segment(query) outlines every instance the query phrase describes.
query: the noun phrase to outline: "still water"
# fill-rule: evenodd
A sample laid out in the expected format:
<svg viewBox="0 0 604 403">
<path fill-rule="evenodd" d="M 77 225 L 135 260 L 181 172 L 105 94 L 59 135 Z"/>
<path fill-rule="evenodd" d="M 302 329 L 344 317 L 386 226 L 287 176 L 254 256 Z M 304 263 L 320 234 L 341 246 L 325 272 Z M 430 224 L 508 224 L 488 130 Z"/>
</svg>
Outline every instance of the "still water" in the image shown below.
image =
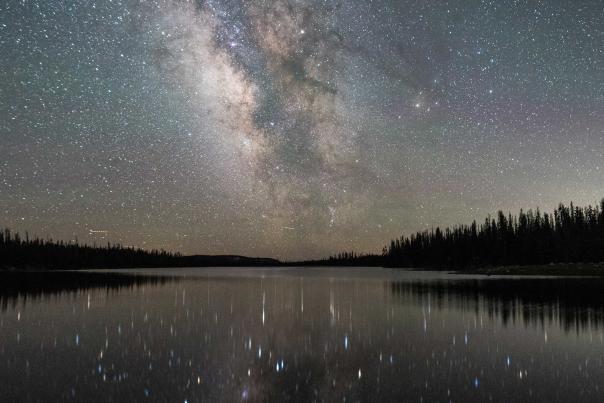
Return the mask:
<svg viewBox="0 0 604 403">
<path fill-rule="evenodd" d="M 604 401 L 604 282 L 598 279 L 502 278 L 379 269 L 337 268 L 307 269 L 236 269 L 194 269 L 137 270 L 114 272 L 0 274 L 0 401 L 168 401 L 172 402 L 263 401 L 414 401 L 418 402 L 523 401 Z"/>
</svg>

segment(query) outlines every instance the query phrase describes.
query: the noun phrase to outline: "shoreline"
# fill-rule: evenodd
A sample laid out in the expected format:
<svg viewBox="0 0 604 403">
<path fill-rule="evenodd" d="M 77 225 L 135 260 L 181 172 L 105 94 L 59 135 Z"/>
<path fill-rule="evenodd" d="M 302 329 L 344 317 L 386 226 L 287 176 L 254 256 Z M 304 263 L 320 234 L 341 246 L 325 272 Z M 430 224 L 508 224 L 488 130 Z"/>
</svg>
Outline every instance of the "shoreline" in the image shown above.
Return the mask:
<svg viewBox="0 0 604 403">
<path fill-rule="evenodd" d="M 453 274 L 499 276 L 562 276 L 585 277 L 604 277 L 604 262 L 598 263 L 561 263 L 538 265 L 530 265 L 492 266 L 468 268 L 442 267 L 402 267 L 380 266 L 364 266 L 369 267 L 399 270 L 425 271 L 436 272 L 447 272 Z M 0 274 L 5 273 L 32 273 L 39 272 L 46 273 L 71 271 L 75 272 L 98 269 L 103 270 L 140 269 L 165 269 L 168 274 L 171 269 L 186 268 L 181 266 L 163 267 L 123 267 L 119 268 L 113 267 L 108 267 L 104 268 L 100 267 L 82 268 L 77 269 L 71 268 L 62 269 L 52 268 L 44 268 L 27 266 L 22 268 L 12 267 L 0 267 Z M 360 267 L 362 266 L 316 265 L 307 265 L 299 264 L 293 267 L 307 268 L 334 267 L 345 269 L 348 268 Z M 240 266 L 236 265 L 228 266 L 185 266 L 189 268 L 200 267 L 219 267 L 226 268 L 259 267 L 257 266 Z M 293 266 L 285 264 L 283 265 L 266 266 L 276 268 L 287 268 Z"/>
<path fill-rule="evenodd" d="M 502 266 L 460 269 L 452 269 L 451 273 L 458 274 L 497 275 L 512 276 L 566 276 L 583 277 L 604 276 L 604 262 L 598 263 L 560 263 L 543 265 L 509 266 Z"/>
</svg>

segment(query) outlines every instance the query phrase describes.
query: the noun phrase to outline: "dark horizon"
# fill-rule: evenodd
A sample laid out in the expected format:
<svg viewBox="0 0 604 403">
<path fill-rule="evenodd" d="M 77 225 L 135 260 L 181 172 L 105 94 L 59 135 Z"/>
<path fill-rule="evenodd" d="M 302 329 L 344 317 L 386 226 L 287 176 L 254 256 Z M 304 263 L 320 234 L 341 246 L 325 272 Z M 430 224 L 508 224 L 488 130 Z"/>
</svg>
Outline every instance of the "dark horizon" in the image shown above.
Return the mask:
<svg viewBox="0 0 604 403">
<path fill-rule="evenodd" d="M 89 245 L 32 237 L 27 232 L 23 235 L 4 229 L 0 234 L 0 257 L 3 267 L 71 268 L 110 267 L 160 267 L 231 266 L 290 266 L 294 265 L 345 266 L 427 267 L 445 269 L 471 267 L 478 268 L 487 266 L 536 265 L 555 263 L 595 263 L 604 262 L 604 198 L 599 205 L 582 207 L 576 206 L 572 203 L 568 207 L 561 203 L 553 212 L 542 212 L 538 209 L 520 210 L 519 215 L 505 214 L 500 210 L 495 216 L 488 215 L 482 223 L 459 224 L 451 228 L 436 228 L 393 239 L 381 249 L 381 253 L 340 252 L 321 259 L 298 261 L 282 261 L 269 257 L 248 257 L 237 255 L 183 255 L 178 252 L 159 250 L 147 250 L 108 243 L 104 246 Z"/>
</svg>

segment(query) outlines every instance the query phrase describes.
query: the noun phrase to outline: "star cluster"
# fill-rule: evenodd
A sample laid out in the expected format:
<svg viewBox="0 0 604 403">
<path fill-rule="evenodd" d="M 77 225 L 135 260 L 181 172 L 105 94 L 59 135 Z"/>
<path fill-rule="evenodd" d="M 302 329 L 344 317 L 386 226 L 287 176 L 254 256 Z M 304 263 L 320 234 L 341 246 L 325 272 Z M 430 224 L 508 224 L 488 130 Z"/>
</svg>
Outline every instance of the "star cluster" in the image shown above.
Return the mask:
<svg viewBox="0 0 604 403">
<path fill-rule="evenodd" d="M 603 196 L 604 168 L 604 5 L 599 1 L 293 1 L 163 1 L 107 0 L 82 2 L 22 1 L 0 5 L 0 224 L 57 239 L 94 243 L 118 242 L 148 248 L 162 248 L 189 253 L 232 253 L 296 259 L 321 257 L 339 250 L 378 251 L 390 238 L 421 229 L 480 219 L 492 211 L 531 207 L 552 208 L 559 200 L 591 204 Z"/>
</svg>

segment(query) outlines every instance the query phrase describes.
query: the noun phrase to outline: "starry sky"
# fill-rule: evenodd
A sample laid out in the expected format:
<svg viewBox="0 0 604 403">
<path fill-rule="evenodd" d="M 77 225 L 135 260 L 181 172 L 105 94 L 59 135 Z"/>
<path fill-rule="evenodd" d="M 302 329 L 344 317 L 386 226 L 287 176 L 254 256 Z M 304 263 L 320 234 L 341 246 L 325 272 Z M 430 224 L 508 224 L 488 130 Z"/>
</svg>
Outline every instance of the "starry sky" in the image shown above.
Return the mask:
<svg viewBox="0 0 604 403">
<path fill-rule="evenodd" d="M 0 226 L 56 239 L 102 244 L 110 242 L 196 254 L 240 254 L 295 259 L 324 257 L 338 251 L 378 252 L 391 238 L 428 228 L 480 220 L 490 213 L 527 208 L 551 209 L 560 201 L 594 205 L 604 194 L 604 1 L 442 1 L 311 1 L 305 0 L 161 1 L 157 0 L 41 1 L 4 1 L 0 6 Z"/>
</svg>

